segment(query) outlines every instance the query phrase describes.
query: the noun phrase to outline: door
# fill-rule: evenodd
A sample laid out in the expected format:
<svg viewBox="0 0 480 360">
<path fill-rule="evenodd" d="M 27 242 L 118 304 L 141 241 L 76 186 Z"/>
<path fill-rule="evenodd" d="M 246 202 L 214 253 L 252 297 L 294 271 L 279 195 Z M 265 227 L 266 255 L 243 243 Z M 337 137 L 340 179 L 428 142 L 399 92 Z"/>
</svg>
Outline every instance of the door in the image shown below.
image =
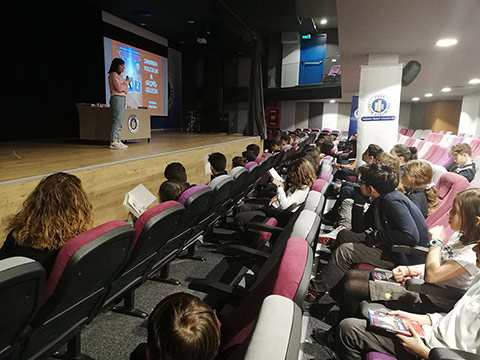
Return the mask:
<svg viewBox="0 0 480 360">
<path fill-rule="evenodd" d="M 301 42 L 300 65 L 299 78 L 299 85 L 318 84 L 322 83 L 324 64 L 326 52 L 326 34 L 311 35 L 313 36 L 309 39 L 302 39 Z"/>
</svg>

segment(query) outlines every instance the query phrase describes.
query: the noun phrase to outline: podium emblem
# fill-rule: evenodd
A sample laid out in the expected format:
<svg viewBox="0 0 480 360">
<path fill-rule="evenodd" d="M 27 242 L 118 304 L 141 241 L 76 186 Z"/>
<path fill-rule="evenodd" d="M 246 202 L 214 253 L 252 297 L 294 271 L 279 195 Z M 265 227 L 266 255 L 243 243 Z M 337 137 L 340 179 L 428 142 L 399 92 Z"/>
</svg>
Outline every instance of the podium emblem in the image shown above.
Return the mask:
<svg viewBox="0 0 480 360">
<path fill-rule="evenodd" d="M 135 114 L 131 114 L 133 115 L 130 115 L 127 121 L 127 126 L 130 133 L 134 134 L 138 132 L 139 128 L 139 122 Z"/>
</svg>

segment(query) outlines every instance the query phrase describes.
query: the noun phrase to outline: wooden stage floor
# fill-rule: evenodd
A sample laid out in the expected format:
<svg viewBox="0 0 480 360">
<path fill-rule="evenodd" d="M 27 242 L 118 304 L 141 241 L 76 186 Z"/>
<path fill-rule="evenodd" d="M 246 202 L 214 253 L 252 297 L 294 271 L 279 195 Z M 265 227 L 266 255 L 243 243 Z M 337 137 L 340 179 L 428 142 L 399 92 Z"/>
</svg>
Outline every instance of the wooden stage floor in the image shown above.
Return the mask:
<svg viewBox="0 0 480 360">
<path fill-rule="evenodd" d="M 129 148 L 125 150 L 112 150 L 106 145 L 59 142 L 0 142 L 0 198 L 2 202 L 0 209 L 0 245 L 6 236 L 4 231 L 6 219 L 19 210 L 23 201 L 43 177 L 52 173 L 62 171 L 72 173 L 80 178 L 93 207 L 95 226 L 110 220 L 123 220 L 126 215 L 122 205 L 124 194 L 140 183 L 144 184 L 152 193 L 157 194 L 159 185 L 164 181 L 163 170 L 168 163 L 176 161 L 181 162 L 187 170 L 188 182 L 196 184 L 207 183 L 209 179 L 205 164 L 208 154 L 218 151 L 224 153 L 227 158 L 227 169 L 231 167 L 231 159 L 243 152 L 249 143 L 263 144 L 259 137 L 247 137 L 240 135 L 212 134 L 199 134 L 169 131 L 152 133 L 151 142 L 142 141 L 129 143 Z"/>
</svg>

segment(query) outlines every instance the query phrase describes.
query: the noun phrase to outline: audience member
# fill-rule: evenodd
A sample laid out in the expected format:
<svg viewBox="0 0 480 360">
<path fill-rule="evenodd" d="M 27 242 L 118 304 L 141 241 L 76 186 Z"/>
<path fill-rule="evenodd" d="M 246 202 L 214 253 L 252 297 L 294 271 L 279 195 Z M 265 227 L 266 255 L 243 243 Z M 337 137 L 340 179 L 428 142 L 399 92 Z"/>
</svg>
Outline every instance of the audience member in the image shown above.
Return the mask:
<svg viewBox="0 0 480 360">
<path fill-rule="evenodd" d="M 91 215 L 92 207 L 82 186 L 80 179 L 73 175 L 60 172 L 51 175 L 43 179 L 26 199 L 20 211 L 9 219 L 7 227 L 8 235 L 0 251 L 0 259 L 16 256 L 24 256 L 40 262 L 49 274 L 54 264 L 57 254 L 66 243 L 74 237 L 87 230 L 93 225 Z"/>
<path fill-rule="evenodd" d="M 277 188 L 277 195 L 270 199 L 269 206 L 283 210 L 289 210 L 294 211 L 304 202 L 309 191 L 316 179 L 313 167 L 310 162 L 304 158 L 300 158 L 290 163 L 287 170 L 287 178 L 285 183 L 278 180 L 271 181 Z M 265 213 L 261 211 L 266 205 L 255 203 L 245 203 L 239 207 L 234 219 L 236 227 L 240 230 L 244 232 L 244 226 L 256 216 L 265 216 Z"/>
<path fill-rule="evenodd" d="M 476 167 L 475 163 L 471 160 L 472 150 L 470 146 L 471 145 L 464 143 L 452 145 L 450 153 L 454 159 L 454 163 L 453 168 L 449 169 L 450 172 L 456 173 L 466 178 L 470 182 L 474 179 L 476 171 Z"/>
<path fill-rule="evenodd" d="M 247 151 L 242 152 L 242 157 L 246 158 L 248 162 L 255 161 L 257 157 L 254 152 L 250 150 L 245 150 Z"/>
<path fill-rule="evenodd" d="M 412 154 L 410 148 L 403 144 L 397 144 L 391 149 L 390 153 L 398 158 L 400 162 L 401 171 L 403 174 L 403 168 L 406 163 L 411 160 L 412 160 Z"/>
<path fill-rule="evenodd" d="M 270 151 L 272 155 L 279 153 L 281 150 L 283 145 L 281 140 L 276 140 L 272 142 L 271 146 Z"/>
<path fill-rule="evenodd" d="M 232 160 L 232 168 L 238 167 L 239 166 L 244 167 L 246 165 L 247 161 L 247 159 L 245 157 L 241 156 L 235 156 Z"/>
<path fill-rule="evenodd" d="M 187 293 L 175 293 L 164 298 L 155 308 L 149 317 L 147 326 L 148 330 L 147 344 L 140 344 L 130 356 L 130 360 L 172 360 L 177 359 L 200 360 L 212 360 L 216 357 L 220 344 L 220 327 L 219 322 L 214 312 L 206 303 L 195 296 Z"/>
<path fill-rule="evenodd" d="M 352 318 L 345 319 L 340 323 L 337 350 L 339 358 L 347 360 L 362 360 L 367 352 L 381 352 L 395 357 L 399 359 L 414 359 L 419 358 L 428 359 L 431 348 L 437 347 L 462 350 L 480 355 L 480 339 L 478 335 L 480 331 L 480 323 L 478 315 L 480 311 L 480 275 L 477 275 L 473 281 L 472 286 L 447 314 L 441 313 L 416 314 L 403 311 L 390 311 L 390 315 L 400 317 L 412 321 L 416 321 L 420 324 L 425 335 L 423 340 L 411 325 L 407 326 L 411 336 L 398 335 L 394 336 L 388 334 L 383 335 L 367 330 L 367 320 Z M 480 243 L 472 247 L 476 255 L 476 266 L 480 268 Z M 480 220 L 478 214 L 475 218 L 477 228 Z"/>
<path fill-rule="evenodd" d="M 284 133 L 283 132 L 280 136 L 281 145 L 282 147 L 286 145 L 289 145 L 290 143 L 290 136 L 288 134 Z"/>
<path fill-rule="evenodd" d="M 246 151 L 252 151 L 255 155 L 255 156 L 257 159 L 260 154 L 260 147 L 256 144 L 250 144 L 246 146 Z"/>
<path fill-rule="evenodd" d="M 433 172 L 433 168 L 428 162 L 420 160 L 412 160 L 404 165 L 404 173 L 401 179 L 402 183 L 405 188 L 405 194 L 421 211 L 425 217 L 431 214 L 438 204 L 438 192 L 433 182 L 432 184 Z"/>
<path fill-rule="evenodd" d="M 192 186 L 187 182 L 187 176 L 185 167 L 180 163 L 178 162 L 174 162 L 167 165 L 164 171 L 164 177 L 165 177 L 167 181 L 173 181 L 181 183 L 186 185 L 186 189 Z"/>
<path fill-rule="evenodd" d="M 218 176 L 227 174 L 226 169 L 226 156 L 219 152 L 216 152 L 209 155 L 208 160 L 210 164 L 210 169 L 212 173 L 211 178 L 211 180 Z"/>
<path fill-rule="evenodd" d="M 186 185 L 182 183 L 174 181 L 169 181 L 167 180 L 160 185 L 158 194 L 159 198 L 159 203 L 165 202 L 167 201 L 174 200 L 176 201 L 186 188 Z"/>
<path fill-rule="evenodd" d="M 428 246 L 428 229 L 424 218 L 419 209 L 403 194 L 396 189 L 399 179 L 396 170 L 390 164 L 374 163 L 359 167 L 359 180 L 360 190 L 363 196 L 373 198 L 374 222 L 362 233 L 355 233 L 349 230 L 343 230 L 339 232 L 336 241 L 337 248 L 332 255 L 329 262 L 319 277 L 311 281 L 310 292 L 317 298 L 337 285 L 348 270 L 355 264 L 363 263 L 386 269 L 391 269 L 400 264 L 415 264 L 421 261 L 418 256 L 390 252 L 391 245 L 413 245 Z"/>
</svg>

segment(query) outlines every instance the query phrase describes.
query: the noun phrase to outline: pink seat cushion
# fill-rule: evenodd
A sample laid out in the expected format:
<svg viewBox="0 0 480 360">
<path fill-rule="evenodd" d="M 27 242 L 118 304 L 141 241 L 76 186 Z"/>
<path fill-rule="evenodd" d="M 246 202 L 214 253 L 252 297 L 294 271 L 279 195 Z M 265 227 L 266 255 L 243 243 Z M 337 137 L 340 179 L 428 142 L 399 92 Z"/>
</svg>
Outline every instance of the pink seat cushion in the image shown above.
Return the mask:
<svg viewBox="0 0 480 360">
<path fill-rule="evenodd" d="M 397 360 L 397 358 L 384 354 L 375 352 L 371 352 L 366 355 L 366 360 Z"/>
<path fill-rule="evenodd" d="M 268 296 L 273 294 L 280 295 L 292 300 L 294 298 L 301 280 L 304 274 L 308 253 L 308 244 L 305 240 L 297 238 L 290 238 L 287 243 L 282 258 L 262 281 L 255 286 L 234 312 L 229 322 L 225 336 L 225 344 L 222 349 L 227 349 L 233 346 L 241 344 L 246 340 L 253 329 L 259 313 L 263 300 Z"/>
<path fill-rule="evenodd" d="M 375 269 L 375 266 L 374 266 L 367 264 L 358 264 L 354 266 L 355 269 L 366 270 L 371 270 Z"/>
<path fill-rule="evenodd" d="M 186 190 L 182 193 L 178 199 L 178 202 L 183 205 L 184 205 L 188 198 L 197 192 L 203 189 L 208 188 L 208 186 L 204 184 L 200 184 L 192 187 Z"/>
<path fill-rule="evenodd" d="M 326 180 L 322 179 L 317 179 L 312 186 L 311 190 L 319 192 L 321 192 L 326 183 Z"/>
<path fill-rule="evenodd" d="M 259 234 L 259 243 L 266 242 L 264 243 L 269 242 L 270 238 L 271 238 L 272 234 L 271 232 L 267 232 L 261 231 Z M 266 223 L 266 225 L 272 226 L 276 226 L 278 223 L 277 219 L 273 218 L 270 218 Z"/>
<path fill-rule="evenodd" d="M 135 228 L 136 234 L 134 242 L 131 248 L 134 248 L 139 237 L 146 223 L 153 217 L 160 213 L 169 208 L 181 204 L 176 201 L 166 201 L 151 208 L 147 210 L 136 220 L 134 228 Z"/>
<path fill-rule="evenodd" d="M 248 162 L 244 167 L 248 170 L 250 170 L 250 168 L 251 168 L 255 165 L 256 165 L 258 164 L 254 161 L 250 161 L 252 162 Z"/>
<path fill-rule="evenodd" d="M 102 235 L 116 228 L 127 225 L 127 223 L 120 221 L 111 221 L 80 234 L 66 243 L 60 251 L 56 258 L 54 265 L 46 283 L 43 298 L 43 302 L 46 302 L 54 292 L 69 260 L 80 248 Z"/>
</svg>

